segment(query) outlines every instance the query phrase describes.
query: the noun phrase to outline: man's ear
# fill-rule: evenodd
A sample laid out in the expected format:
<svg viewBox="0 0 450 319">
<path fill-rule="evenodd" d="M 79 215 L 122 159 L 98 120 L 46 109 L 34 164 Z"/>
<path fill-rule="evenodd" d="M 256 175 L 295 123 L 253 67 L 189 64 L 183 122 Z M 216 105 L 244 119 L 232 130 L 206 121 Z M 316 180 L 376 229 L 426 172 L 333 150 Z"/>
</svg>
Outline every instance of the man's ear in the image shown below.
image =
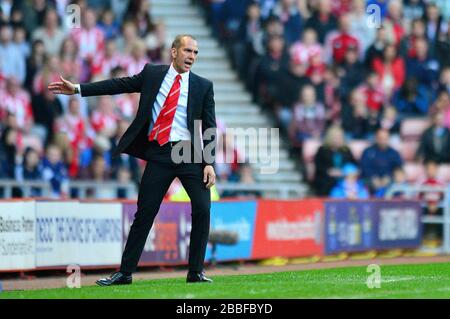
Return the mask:
<svg viewBox="0 0 450 319">
<path fill-rule="evenodd" d="M 176 53 L 177 49 L 175 48 L 171 48 L 171 54 L 172 58 L 175 58 L 176 57 Z"/>
</svg>

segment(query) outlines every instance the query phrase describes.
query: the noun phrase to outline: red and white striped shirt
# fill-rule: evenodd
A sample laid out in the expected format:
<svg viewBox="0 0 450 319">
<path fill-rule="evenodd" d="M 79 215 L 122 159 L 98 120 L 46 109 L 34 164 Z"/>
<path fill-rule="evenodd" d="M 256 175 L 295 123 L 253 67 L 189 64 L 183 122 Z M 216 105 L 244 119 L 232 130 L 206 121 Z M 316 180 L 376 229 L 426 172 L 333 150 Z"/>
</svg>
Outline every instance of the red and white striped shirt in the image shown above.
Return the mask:
<svg viewBox="0 0 450 319">
<path fill-rule="evenodd" d="M 78 29 L 74 29 L 72 33 L 72 37 L 77 44 L 79 49 L 78 53 L 81 58 L 86 59 L 91 59 L 104 50 L 104 35 L 100 28 L 95 27 L 89 30 L 82 28 Z"/>
<path fill-rule="evenodd" d="M 5 90 L 0 90 L 0 117 L 3 122 L 9 114 L 14 114 L 17 122 L 18 127 L 26 129 L 30 128 L 33 123 L 34 119 L 31 105 L 31 101 L 28 93 L 24 90 L 19 90 L 14 96 Z"/>
</svg>

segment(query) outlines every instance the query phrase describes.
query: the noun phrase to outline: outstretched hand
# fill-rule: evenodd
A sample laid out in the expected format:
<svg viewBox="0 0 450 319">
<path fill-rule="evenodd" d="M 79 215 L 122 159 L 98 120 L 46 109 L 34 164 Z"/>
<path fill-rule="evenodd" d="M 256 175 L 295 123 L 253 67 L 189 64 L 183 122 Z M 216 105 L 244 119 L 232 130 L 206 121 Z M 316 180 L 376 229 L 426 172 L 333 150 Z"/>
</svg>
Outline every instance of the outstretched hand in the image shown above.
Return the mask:
<svg viewBox="0 0 450 319">
<path fill-rule="evenodd" d="M 60 75 L 61 82 L 53 82 L 48 85 L 48 89 L 54 93 L 55 94 L 59 94 L 72 95 L 76 93 L 75 84 L 71 83 L 70 81 L 66 80 L 61 76 Z"/>
</svg>

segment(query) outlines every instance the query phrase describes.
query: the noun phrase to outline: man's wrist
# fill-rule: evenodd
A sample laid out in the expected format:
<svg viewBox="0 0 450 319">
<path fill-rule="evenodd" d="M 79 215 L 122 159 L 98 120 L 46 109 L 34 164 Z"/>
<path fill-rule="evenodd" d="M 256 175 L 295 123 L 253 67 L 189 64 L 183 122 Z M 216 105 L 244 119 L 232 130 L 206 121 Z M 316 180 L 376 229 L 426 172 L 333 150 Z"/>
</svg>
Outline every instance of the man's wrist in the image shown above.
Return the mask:
<svg viewBox="0 0 450 319">
<path fill-rule="evenodd" d="M 80 84 L 75 84 L 74 87 L 74 93 L 76 94 L 80 94 L 81 90 L 80 88 Z"/>
</svg>

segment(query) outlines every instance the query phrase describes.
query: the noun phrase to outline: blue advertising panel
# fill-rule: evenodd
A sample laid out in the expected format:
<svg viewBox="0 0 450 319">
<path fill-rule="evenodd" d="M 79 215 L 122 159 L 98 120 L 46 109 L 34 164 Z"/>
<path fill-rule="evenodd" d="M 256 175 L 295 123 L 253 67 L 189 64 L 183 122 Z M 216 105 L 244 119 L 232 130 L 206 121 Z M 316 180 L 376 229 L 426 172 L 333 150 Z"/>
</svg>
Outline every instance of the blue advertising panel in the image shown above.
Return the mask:
<svg viewBox="0 0 450 319">
<path fill-rule="evenodd" d="M 256 209 L 257 205 L 256 201 L 240 201 L 238 202 L 213 202 L 211 208 L 211 231 L 218 230 L 224 230 L 237 233 L 238 237 L 238 241 L 236 245 L 229 246 L 225 245 L 217 245 L 216 254 L 216 261 L 250 259 L 253 244 L 255 220 L 256 216 Z M 211 258 L 211 245 L 209 245 L 204 259 L 208 262 Z"/>
<path fill-rule="evenodd" d="M 375 239 L 374 246 L 380 249 L 391 248 L 411 248 L 420 246 L 422 238 L 422 226 L 421 219 L 422 209 L 420 203 L 417 201 L 383 201 L 374 203 L 377 213 L 375 217 Z"/>
<path fill-rule="evenodd" d="M 374 214 L 373 207 L 371 202 L 355 201 L 334 201 L 330 202 L 325 202 L 325 254 L 332 254 L 342 252 L 362 251 L 372 249 L 374 241 Z"/>
</svg>

